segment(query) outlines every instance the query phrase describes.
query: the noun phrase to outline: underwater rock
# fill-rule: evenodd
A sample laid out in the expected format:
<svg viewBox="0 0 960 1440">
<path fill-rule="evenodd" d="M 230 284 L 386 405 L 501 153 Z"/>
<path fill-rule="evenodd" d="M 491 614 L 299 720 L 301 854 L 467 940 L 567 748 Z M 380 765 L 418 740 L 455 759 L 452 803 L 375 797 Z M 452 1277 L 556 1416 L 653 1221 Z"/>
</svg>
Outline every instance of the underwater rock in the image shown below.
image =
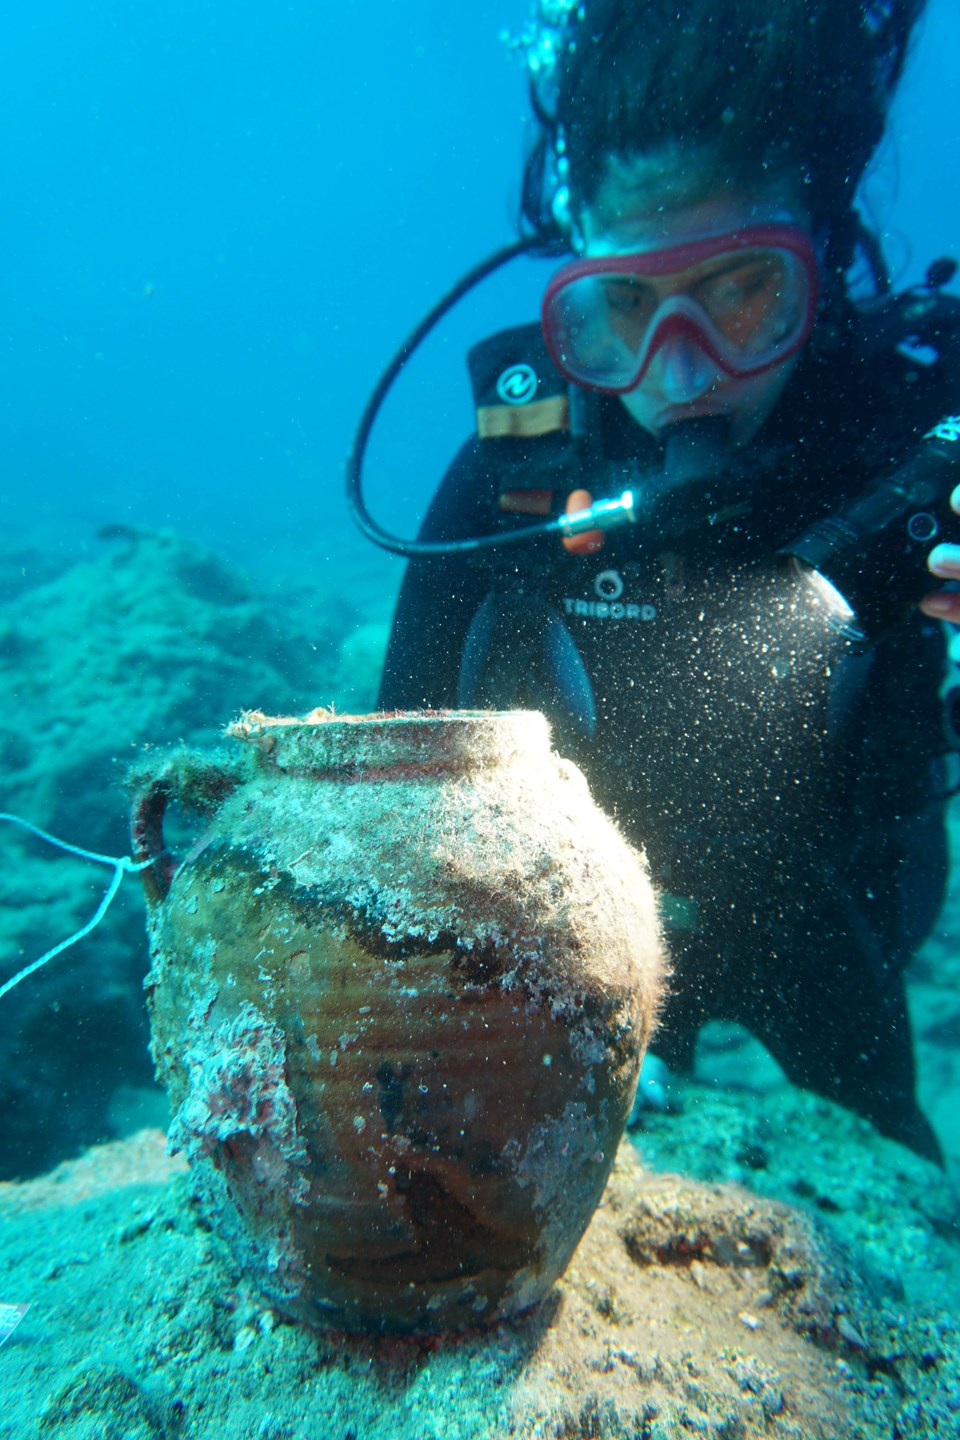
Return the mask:
<svg viewBox="0 0 960 1440">
<path fill-rule="evenodd" d="M 336 1328 L 435 1331 L 492 1322 L 538 1303 L 565 1267 L 603 1191 L 632 1101 L 641 1060 L 655 1020 L 664 971 L 659 926 L 646 864 L 594 804 L 580 771 L 551 753 L 547 724 L 539 713 L 449 713 L 345 717 L 316 712 L 299 722 L 250 714 L 229 731 L 244 749 L 235 761 L 182 751 L 144 782 L 133 813 L 137 856 L 156 862 L 144 874 L 153 967 L 148 978 L 155 1064 L 175 1111 L 170 1143 L 188 1156 L 204 1209 L 255 1282 L 286 1314 Z M 212 815 L 207 829 L 176 869 L 164 849 L 163 818 L 169 800 Z"/>
<path fill-rule="evenodd" d="M 955 1299 L 960 1283 L 960 1247 L 916 1211 L 922 1192 L 947 1187 L 935 1169 L 821 1101 L 791 1090 L 781 1096 L 727 1095 L 721 1112 L 691 1100 L 674 1148 L 699 1167 L 711 1162 L 719 1120 L 733 1130 L 759 1123 L 769 1131 L 772 1174 L 815 1174 L 822 1190 L 837 1193 L 859 1176 L 860 1210 L 825 1213 L 725 1186 L 642 1169 L 630 1141 L 623 1142 L 603 1198 L 566 1272 L 540 1308 L 516 1320 L 443 1339 L 336 1335 L 287 1321 L 264 1304 L 218 1238 L 198 1221 L 182 1174 L 166 1177 L 161 1134 L 95 1151 L 28 1185 L 0 1186 L 0 1267 L 7 1297 L 35 1303 L 0 1353 L 0 1440 L 24 1440 L 67 1399 L 85 1401 L 113 1371 L 136 1381 L 145 1413 L 162 1421 L 164 1440 L 440 1440 L 692 1440 L 925 1440 L 956 1435 L 960 1401 L 960 1352 Z M 930 1279 L 922 1301 L 865 1286 L 858 1229 L 866 1219 L 875 1232 L 876 1269 L 894 1277 L 919 1264 Z M 84 1436 L 108 1433 L 99 1414 Z M 95 1376 L 94 1389 L 78 1385 L 78 1372 Z"/>
<path fill-rule="evenodd" d="M 306 695 L 332 694 L 342 634 L 351 624 L 351 610 L 333 600 L 291 611 L 261 597 L 241 571 L 177 533 L 117 527 L 108 542 L 46 567 L 8 562 L 0 577 L 28 570 L 0 619 L 0 684 L 8 701 L 0 717 L 0 810 L 12 811 L 73 843 L 119 857 L 128 845 L 127 809 L 121 779 L 134 756 L 182 741 L 195 744 L 218 740 L 223 720 L 267 692 L 283 707 L 304 704 Z M 152 1085 L 141 983 L 146 967 L 141 904 L 132 883 L 123 890 L 95 934 L 5 998 L 0 1007 L 0 1178 L 32 1174 L 117 1131 L 112 1105 L 119 1085 L 136 1088 L 147 1102 Z M 0 983 L 85 923 L 95 911 L 110 874 L 66 857 L 6 824 L 0 831 Z M 154 1091 L 153 1114 L 160 1123 L 164 1098 Z"/>
<path fill-rule="evenodd" d="M 171 531 L 146 532 L 121 527 L 99 548 L 50 581 L 32 586 L 5 608 L 0 630 L 0 679 L 8 702 L 0 718 L 0 756 L 4 769 L 4 808 L 25 814 L 37 824 L 93 849 L 109 851 L 125 844 L 125 816 L 117 782 L 123 767 L 139 749 L 217 737 L 225 714 L 238 714 L 257 694 L 270 693 L 279 705 L 296 705 L 332 684 L 343 629 L 349 628 L 349 611 L 325 605 L 312 616 L 291 617 L 258 596 L 244 573 L 204 548 Z"/>
<path fill-rule="evenodd" d="M 112 1365 L 99 1364 L 84 1367 L 60 1386 L 48 1399 L 39 1419 L 39 1434 L 45 1437 L 59 1436 L 61 1440 L 88 1440 L 95 1435 L 98 1440 L 164 1440 L 164 1431 L 160 1423 L 154 1419 L 138 1385 Z"/>
</svg>

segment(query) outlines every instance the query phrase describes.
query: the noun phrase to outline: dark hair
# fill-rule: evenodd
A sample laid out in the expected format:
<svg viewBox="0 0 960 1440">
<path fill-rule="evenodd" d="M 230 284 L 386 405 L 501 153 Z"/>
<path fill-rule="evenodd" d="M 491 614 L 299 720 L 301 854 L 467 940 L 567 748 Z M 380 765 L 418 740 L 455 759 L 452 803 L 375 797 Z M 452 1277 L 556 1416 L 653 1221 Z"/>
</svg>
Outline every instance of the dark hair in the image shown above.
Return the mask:
<svg viewBox="0 0 960 1440">
<path fill-rule="evenodd" d="M 706 147 L 716 173 L 737 180 L 794 172 L 805 181 L 815 221 L 825 226 L 848 215 L 859 180 L 883 133 L 888 108 L 905 60 L 910 36 L 927 0 L 586 0 L 570 10 L 558 36 L 555 62 L 534 76 L 531 93 L 541 133 L 527 164 L 523 204 L 525 217 L 537 229 L 551 229 L 550 202 L 560 183 L 568 186 L 574 210 L 595 200 L 610 155 L 627 158 L 673 144 Z"/>
</svg>

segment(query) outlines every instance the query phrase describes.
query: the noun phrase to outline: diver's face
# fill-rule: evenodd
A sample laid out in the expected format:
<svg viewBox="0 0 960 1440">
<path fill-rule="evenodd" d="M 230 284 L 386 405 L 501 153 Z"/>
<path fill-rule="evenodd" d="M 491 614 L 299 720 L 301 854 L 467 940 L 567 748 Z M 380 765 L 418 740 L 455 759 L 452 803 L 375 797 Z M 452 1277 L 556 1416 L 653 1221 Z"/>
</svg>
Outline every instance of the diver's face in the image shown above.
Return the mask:
<svg viewBox="0 0 960 1440">
<path fill-rule="evenodd" d="M 750 194 L 712 186 L 701 177 L 710 172 L 706 164 L 691 163 L 691 156 L 669 151 L 628 161 L 610 160 L 606 177 L 592 206 L 581 211 L 578 218 L 584 256 L 590 258 L 658 250 L 759 225 L 788 223 L 809 230 L 810 219 L 795 195 L 797 187 L 784 182 L 770 182 L 760 193 Z M 677 421 L 712 414 L 731 416 L 731 443 L 747 445 L 774 408 L 799 357 L 795 354 L 756 375 L 737 376 L 726 373 L 688 335 L 676 334 L 663 341 L 636 387 L 619 397 L 631 416 L 646 430 L 656 436 Z M 672 299 L 671 284 L 683 294 L 684 277 L 665 278 L 663 299 Z"/>
</svg>

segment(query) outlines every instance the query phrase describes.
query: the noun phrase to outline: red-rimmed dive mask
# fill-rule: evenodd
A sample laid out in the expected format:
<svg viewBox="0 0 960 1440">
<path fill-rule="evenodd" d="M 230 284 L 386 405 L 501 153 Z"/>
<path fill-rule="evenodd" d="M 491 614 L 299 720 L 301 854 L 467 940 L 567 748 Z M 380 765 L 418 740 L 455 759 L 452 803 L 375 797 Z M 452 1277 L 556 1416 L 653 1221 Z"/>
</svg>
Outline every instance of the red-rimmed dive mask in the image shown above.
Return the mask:
<svg viewBox="0 0 960 1440">
<path fill-rule="evenodd" d="M 542 304 L 542 326 L 547 347 L 558 370 L 582 387 L 618 394 L 629 392 L 642 382 L 657 352 L 674 337 L 692 343 L 724 373 L 736 377 L 755 376 L 780 364 L 804 345 L 813 326 L 819 293 L 819 274 L 814 246 L 807 231 L 792 224 L 766 224 L 652 250 L 579 259 L 562 267 L 548 284 Z"/>
</svg>

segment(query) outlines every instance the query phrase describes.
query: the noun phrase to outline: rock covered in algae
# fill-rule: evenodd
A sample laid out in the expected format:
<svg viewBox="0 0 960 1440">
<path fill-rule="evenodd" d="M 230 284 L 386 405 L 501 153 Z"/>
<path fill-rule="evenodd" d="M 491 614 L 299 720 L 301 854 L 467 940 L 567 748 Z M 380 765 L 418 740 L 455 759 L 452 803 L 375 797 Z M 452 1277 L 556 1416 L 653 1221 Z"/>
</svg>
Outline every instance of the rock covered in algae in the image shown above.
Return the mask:
<svg viewBox="0 0 960 1440">
<path fill-rule="evenodd" d="M 663 959 L 655 903 L 645 863 L 593 803 L 579 770 L 551 753 L 544 717 L 531 713 L 333 717 L 317 711 L 301 722 L 250 715 L 230 730 L 248 756 L 240 767 L 183 754 L 145 784 L 134 817 L 138 853 L 156 858 L 146 877 L 153 963 L 149 983 L 155 1062 L 176 1111 L 170 1141 L 187 1153 L 207 1212 L 250 1274 L 285 1313 L 338 1328 L 442 1330 L 489 1322 L 536 1304 L 566 1266 L 602 1192 L 629 1109 L 662 987 Z M 163 810 L 170 797 L 214 812 L 208 828 L 175 873 L 163 855 Z"/>
<path fill-rule="evenodd" d="M 135 753 L 177 743 L 216 745 L 224 718 L 266 691 L 287 707 L 321 691 L 332 696 L 342 633 L 349 629 L 351 612 L 331 596 L 312 612 L 262 596 L 241 571 L 181 535 L 116 527 L 98 543 L 56 543 L 34 553 L 0 555 L 0 686 L 7 701 L 0 711 L 1 807 L 85 849 L 122 857 L 127 845 L 127 815 L 119 778 Z M 152 1084 L 142 992 L 145 963 L 141 909 L 134 886 L 126 884 L 91 938 L 33 976 L 0 1005 L 0 1179 L 34 1173 L 128 1125 L 128 1107 L 163 1117 L 164 1099 Z M 89 920 L 103 891 L 99 868 L 66 856 L 8 824 L 0 827 L 0 981 L 5 979 Z"/>
<path fill-rule="evenodd" d="M 841 1265 L 822 1232 L 824 1219 L 845 1228 L 845 1214 L 806 1213 L 737 1188 L 642 1171 L 625 1141 L 601 1203 L 568 1269 L 542 1307 L 511 1322 L 445 1340 L 333 1335 L 289 1322 L 264 1305 L 218 1239 L 198 1223 L 180 1175 L 163 1182 L 162 1136 L 100 1149 L 32 1185 L 0 1186 L 0 1260 L 7 1295 L 36 1302 L 0 1355 L 0 1440 L 67 1440 L 146 1433 L 163 1440 L 342 1440 L 686 1440 L 924 1440 L 955 1435 L 960 1393 L 960 1351 L 955 1302 L 960 1275 L 960 1248 L 942 1227 L 925 1226 L 925 1267 L 935 1288 L 921 1304 L 862 1283 L 863 1256 L 849 1228 L 850 1262 Z M 864 1130 L 849 1130 L 842 1112 L 800 1095 L 788 1103 L 742 1093 L 728 1097 L 727 1121 L 768 1122 L 773 1173 L 795 1166 L 835 1193 L 854 1174 L 889 1201 L 883 1269 L 892 1281 L 912 1265 L 902 1243 L 931 1192 L 948 1190 L 935 1169 Z M 712 1154 L 717 1115 L 709 1110 L 697 1132 L 695 1107 L 683 1131 L 682 1148 L 702 1163 Z M 842 1156 L 820 1154 L 823 1137 L 844 1135 Z"/>
</svg>

